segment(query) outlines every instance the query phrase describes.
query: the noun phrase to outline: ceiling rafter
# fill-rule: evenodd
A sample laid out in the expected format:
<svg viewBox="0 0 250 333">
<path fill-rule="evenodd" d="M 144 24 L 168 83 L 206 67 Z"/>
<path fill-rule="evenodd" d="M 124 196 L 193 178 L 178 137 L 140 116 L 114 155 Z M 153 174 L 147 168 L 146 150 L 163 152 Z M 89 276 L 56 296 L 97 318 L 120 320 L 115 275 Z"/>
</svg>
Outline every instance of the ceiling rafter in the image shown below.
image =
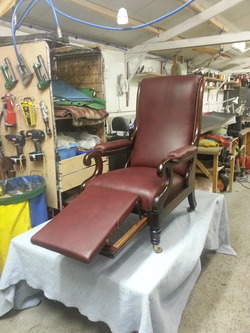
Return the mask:
<svg viewBox="0 0 250 333">
<path fill-rule="evenodd" d="M 197 47 L 202 45 L 204 46 L 211 45 L 230 44 L 236 42 L 245 41 L 249 41 L 250 37 L 250 31 L 243 31 L 245 32 L 231 33 L 226 33 L 218 35 L 201 37 L 197 38 L 184 39 L 176 41 L 159 42 L 151 44 L 144 45 L 140 52 L 147 52 L 165 50 L 177 49 Z M 132 49 L 129 49 L 126 54 L 138 53 L 140 51 Z"/>
<path fill-rule="evenodd" d="M 210 20 L 209 18 L 209 22 L 211 22 L 215 27 L 220 29 L 221 31 L 229 33 L 231 30 L 229 28 L 225 27 L 225 25 L 219 21 L 219 20 L 215 18 L 211 18 Z M 193 2 L 187 7 L 193 9 L 196 13 L 200 13 L 205 11 L 207 9 L 201 5 L 200 4 L 196 2 Z M 184 0 L 182 1 L 176 0 L 180 3 L 185 3 L 189 0 Z M 229 1 L 226 2 L 229 3 Z"/>
<path fill-rule="evenodd" d="M 195 16 L 190 18 L 170 29 L 162 33 L 156 37 L 154 37 L 141 44 L 130 49 L 132 51 L 137 51 L 145 52 L 145 45 L 157 43 L 169 40 L 175 36 L 176 36 L 209 20 L 215 16 L 222 13 L 226 10 L 244 1 L 245 0 L 221 0 L 220 2 L 213 6 L 203 11 Z"/>
<path fill-rule="evenodd" d="M 76 4 L 80 6 L 92 11 L 102 16 L 105 16 L 116 20 L 117 16 L 117 12 L 114 11 L 101 6 L 85 0 L 71 0 L 71 2 Z M 164 30 L 151 26 L 147 26 L 143 28 L 141 29 L 143 29 L 153 33 L 157 35 L 165 31 Z M 129 24 L 133 26 L 140 25 L 144 23 L 131 18 L 130 18 L 129 19 Z"/>
<path fill-rule="evenodd" d="M 162 34 L 152 38 L 141 44 L 126 51 L 126 61 L 129 62 L 134 58 L 139 56 L 142 52 L 144 54 L 150 52 L 162 50 L 177 49 L 192 47 L 196 47 L 203 46 L 203 52 L 204 50 L 204 46 L 209 45 L 214 45 L 214 43 L 203 44 L 203 38 L 197 39 L 192 39 L 195 45 L 189 45 L 186 39 L 181 39 L 175 40 L 174 44 L 168 43 L 165 41 L 168 40 L 173 40 L 175 36 L 183 32 L 195 27 L 204 22 L 209 21 L 217 15 L 222 13 L 226 10 L 240 3 L 245 0 L 221 0 L 219 3 L 206 9 L 200 6 L 194 6 L 195 10 L 202 10 L 204 10 L 195 16 L 195 18 L 193 17 L 162 33 Z M 213 52 L 218 52 L 218 49 Z M 175 47 L 171 46 L 175 44 Z M 165 45 L 163 42 L 167 43 Z M 217 36 L 211 37 L 213 38 Z M 222 43 L 225 44 L 225 42 Z"/>
</svg>

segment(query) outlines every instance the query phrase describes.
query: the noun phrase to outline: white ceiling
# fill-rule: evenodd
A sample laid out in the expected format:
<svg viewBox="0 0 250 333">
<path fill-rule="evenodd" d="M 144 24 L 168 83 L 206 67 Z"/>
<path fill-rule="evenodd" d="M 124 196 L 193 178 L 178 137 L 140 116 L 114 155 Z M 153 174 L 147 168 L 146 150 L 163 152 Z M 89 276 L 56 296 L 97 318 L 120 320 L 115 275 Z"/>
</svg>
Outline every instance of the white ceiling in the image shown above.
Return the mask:
<svg viewBox="0 0 250 333">
<path fill-rule="evenodd" d="M 226 50 L 233 41 L 250 41 L 250 0 L 196 0 L 183 9 L 163 20 L 143 28 L 124 31 L 115 31 L 107 29 L 102 29 L 73 21 L 57 13 L 62 33 L 84 39 L 124 48 L 128 59 L 138 55 L 153 54 L 170 59 L 175 55 L 183 55 L 186 60 L 190 60 L 197 67 L 208 64 L 213 68 L 234 70 L 239 69 L 250 72 L 250 51 L 241 54 L 242 60 L 237 62 L 238 54 L 233 63 L 228 62 L 230 58 Z M 82 0 L 52 0 L 55 7 L 59 10 L 75 18 L 95 24 L 111 27 L 128 28 L 152 21 L 176 9 L 189 1 L 185 0 L 94 0 L 90 1 Z M 40 0 L 31 10 L 25 18 L 23 24 L 34 27 L 44 28 L 55 31 L 55 20 L 51 9 L 45 0 Z M 129 25 L 123 26 L 117 26 L 116 17 L 118 9 L 123 6 L 127 8 L 129 19 Z M 30 1 L 24 0 L 17 12 L 18 19 L 30 2 Z M 2 16 L 2 24 L 11 20 L 12 9 Z"/>
</svg>

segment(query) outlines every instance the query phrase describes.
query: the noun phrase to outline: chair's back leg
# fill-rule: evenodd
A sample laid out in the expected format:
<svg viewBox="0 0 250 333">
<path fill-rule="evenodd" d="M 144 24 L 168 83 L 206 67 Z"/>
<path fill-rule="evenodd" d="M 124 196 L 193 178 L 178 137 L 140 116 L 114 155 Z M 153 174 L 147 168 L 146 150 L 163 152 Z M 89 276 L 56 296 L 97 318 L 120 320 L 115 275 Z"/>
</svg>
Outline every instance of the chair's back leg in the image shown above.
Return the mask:
<svg viewBox="0 0 250 333">
<path fill-rule="evenodd" d="M 195 210 L 195 209 L 197 205 L 196 199 L 195 196 L 195 191 L 193 190 L 188 196 L 188 200 L 190 207 L 189 206 L 188 211 L 192 211 Z"/>
</svg>

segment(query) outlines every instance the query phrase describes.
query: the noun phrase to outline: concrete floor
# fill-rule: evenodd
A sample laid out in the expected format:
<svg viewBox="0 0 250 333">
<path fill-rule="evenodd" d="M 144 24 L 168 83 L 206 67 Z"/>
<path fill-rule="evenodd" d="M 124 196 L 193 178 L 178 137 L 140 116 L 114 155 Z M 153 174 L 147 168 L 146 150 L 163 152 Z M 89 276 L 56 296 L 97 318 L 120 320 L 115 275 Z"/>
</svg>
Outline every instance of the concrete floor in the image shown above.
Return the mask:
<svg viewBox="0 0 250 333">
<path fill-rule="evenodd" d="M 221 195 L 225 196 L 228 211 L 230 230 L 231 245 L 237 253 L 237 256 L 231 256 L 219 254 L 212 252 L 205 252 L 202 256 L 202 271 L 198 280 L 191 294 L 187 305 L 184 311 L 178 333 L 246 333 L 250 332 L 250 283 L 249 275 L 250 269 L 250 244 L 249 240 L 250 232 L 250 176 L 248 176 L 249 183 L 245 176 L 240 184 L 237 180 L 234 184 L 232 193 L 225 192 Z M 21 311 L 11 311 L 0 319 L 0 333 L 7 333 L 95 333 L 110 333 L 108 326 L 103 323 L 93 323 L 79 313 L 77 309 L 65 307 L 63 304 L 45 299 L 37 307 Z"/>
</svg>

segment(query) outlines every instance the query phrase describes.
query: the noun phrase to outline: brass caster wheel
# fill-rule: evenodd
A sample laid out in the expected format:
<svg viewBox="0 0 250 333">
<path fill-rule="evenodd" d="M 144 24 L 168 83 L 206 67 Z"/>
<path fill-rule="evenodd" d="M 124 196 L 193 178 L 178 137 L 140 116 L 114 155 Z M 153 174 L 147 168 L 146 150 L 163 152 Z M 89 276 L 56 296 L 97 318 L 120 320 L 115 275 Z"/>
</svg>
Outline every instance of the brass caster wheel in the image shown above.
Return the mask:
<svg viewBox="0 0 250 333">
<path fill-rule="evenodd" d="M 153 245 L 153 250 L 157 253 L 161 253 L 162 252 L 162 248 L 157 245 Z"/>
</svg>

